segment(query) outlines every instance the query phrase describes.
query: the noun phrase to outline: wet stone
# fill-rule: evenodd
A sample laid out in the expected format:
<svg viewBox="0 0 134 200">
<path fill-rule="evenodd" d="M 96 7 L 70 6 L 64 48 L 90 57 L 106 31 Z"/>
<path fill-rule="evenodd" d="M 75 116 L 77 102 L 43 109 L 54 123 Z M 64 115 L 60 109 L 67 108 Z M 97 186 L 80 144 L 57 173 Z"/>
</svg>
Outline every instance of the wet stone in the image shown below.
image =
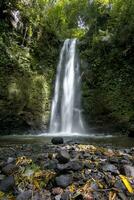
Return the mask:
<svg viewBox="0 0 134 200">
<path fill-rule="evenodd" d="M 120 192 L 121 193 L 118 193 L 119 198 L 122 200 L 127 200 L 128 199 L 125 194 Z"/>
<path fill-rule="evenodd" d="M 15 161 L 15 158 L 11 157 L 10 156 L 7 160 L 7 164 L 9 164 Z"/>
<path fill-rule="evenodd" d="M 55 200 L 61 200 L 61 195 L 56 195 L 54 199 Z"/>
<path fill-rule="evenodd" d="M 92 155 L 88 153 L 84 153 L 83 156 L 83 158 L 90 158 L 91 156 Z"/>
<path fill-rule="evenodd" d="M 70 170 L 70 168 L 69 163 L 65 163 L 67 164 L 57 164 L 57 170 L 60 171 L 66 171 Z"/>
<path fill-rule="evenodd" d="M 69 164 L 71 170 L 73 171 L 82 170 L 83 166 L 83 164 L 81 162 L 77 161 L 70 161 Z"/>
<path fill-rule="evenodd" d="M 79 180 L 78 183 L 81 187 L 84 183 L 84 180 Z"/>
<path fill-rule="evenodd" d="M 123 159 L 119 162 L 122 164 L 130 164 L 130 161 L 128 160 Z"/>
<path fill-rule="evenodd" d="M 117 189 L 121 190 L 125 190 L 126 189 L 124 185 L 121 180 L 117 180 L 114 185 Z"/>
<path fill-rule="evenodd" d="M 5 179 L 1 181 L 0 186 L 0 191 L 7 192 L 11 191 L 9 190 L 11 189 L 15 186 L 15 182 L 13 176 L 10 176 Z"/>
<path fill-rule="evenodd" d="M 57 164 L 57 169 L 60 171 L 70 171 L 68 170 L 73 171 L 77 171 L 82 169 L 83 168 L 83 164 L 81 162 L 77 161 L 71 161 L 65 164 Z"/>
<path fill-rule="evenodd" d="M 63 193 L 63 189 L 59 187 L 55 188 L 53 188 L 52 191 L 53 196 L 54 195 L 58 195 Z"/>
<path fill-rule="evenodd" d="M 129 165 L 125 165 L 124 168 L 125 175 L 129 177 L 133 177 L 134 179 L 134 167 Z"/>
<path fill-rule="evenodd" d="M 73 179 L 72 179 L 71 175 L 59 175 L 61 176 L 56 177 L 56 182 L 57 186 L 59 186 L 63 188 L 65 188 L 71 184 Z"/>
<path fill-rule="evenodd" d="M 91 186 L 90 186 L 92 190 L 97 190 L 98 188 L 98 184 L 96 183 L 91 183 Z"/>
<path fill-rule="evenodd" d="M 107 164 L 103 166 L 102 165 L 102 170 L 106 172 L 110 172 L 115 174 L 119 174 L 119 172 L 116 166 L 111 164 Z"/>
<path fill-rule="evenodd" d="M 2 168 L 2 172 L 7 175 L 9 175 L 13 173 L 13 172 L 17 170 L 18 167 L 16 165 L 12 164 L 10 164 L 6 165 L 6 166 Z"/>
<path fill-rule="evenodd" d="M 58 162 L 55 158 L 54 160 L 50 160 L 45 164 L 44 168 L 51 169 L 49 170 L 53 169 L 55 169 L 53 170 L 57 169 L 57 164 Z"/>
<path fill-rule="evenodd" d="M 118 162 L 118 158 L 116 158 L 110 157 L 109 160 L 110 163 L 113 164 L 117 164 Z"/>
<path fill-rule="evenodd" d="M 66 150 L 62 150 L 58 153 L 57 157 L 57 161 L 58 159 L 59 163 L 63 163 L 63 164 L 68 162 L 70 160 L 70 156 L 68 152 Z"/>
<path fill-rule="evenodd" d="M 68 192 L 64 192 L 61 196 L 61 200 L 70 200 L 70 193 Z"/>
<path fill-rule="evenodd" d="M 83 196 L 81 194 L 77 196 L 76 195 L 75 200 L 84 200 Z"/>
<path fill-rule="evenodd" d="M 28 200 L 32 198 L 32 191 L 30 190 L 23 192 L 17 196 L 16 200 Z"/>
<path fill-rule="evenodd" d="M 6 176 L 2 174 L 0 174 L 0 181 L 4 180 Z"/>
<path fill-rule="evenodd" d="M 63 138 L 61 137 L 54 137 L 54 139 L 53 137 L 51 141 L 52 143 L 53 144 L 58 145 L 59 144 L 63 144 L 64 142 Z"/>
</svg>

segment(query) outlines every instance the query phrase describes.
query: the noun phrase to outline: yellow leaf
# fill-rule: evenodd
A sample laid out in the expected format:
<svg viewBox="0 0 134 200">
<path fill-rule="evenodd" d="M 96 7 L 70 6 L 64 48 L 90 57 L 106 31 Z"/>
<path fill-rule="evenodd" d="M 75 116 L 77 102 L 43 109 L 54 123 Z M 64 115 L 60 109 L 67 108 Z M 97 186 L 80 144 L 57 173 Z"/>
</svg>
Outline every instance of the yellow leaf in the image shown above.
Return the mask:
<svg viewBox="0 0 134 200">
<path fill-rule="evenodd" d="M 128 177 L 122 176 L 124 175 L 119 175 L 119 176 L 127 189 L 130 193 L 134 193 L 134 191 L 132 187 L 127 178 Z"/>
<path fill-rule="evenodd" d="M 43 176 L 43 172 L 42 171 L 38 171 L 34 173 L 34 177 L 37 178 L 41 178 Z"/>
<path fill-rule="evenodd" d="M 40 190 L 40 186 L 37 180 L 34 180 L 33 183 L 35 187 L 36 188 Z"/>
<path fill-rule="evenodd" d="M 18 165 L 31 164 L 32 162 L 32 160 L 27 158 L 24 156 L 20 157 L 18 157 L 16 161 L 16 165 Z"/>
<path fill-rule="evenodd" d="M 75 192 L 76 189 L 74 184 L 72 184 L 71 186 L 70 184 L 69 191 L 71 192 Z"/>
<path fill-rule="evenodd" d="M 4 198 L 4 193 L 0 191 L 0 200 L 3 196 Z"/>
<path fill-rule="evenodd" d="M 99 187 L 99 188 L 103 189 L 104 188 L 102 184 L 98 181 L 96 181 Z"/>
</svg>

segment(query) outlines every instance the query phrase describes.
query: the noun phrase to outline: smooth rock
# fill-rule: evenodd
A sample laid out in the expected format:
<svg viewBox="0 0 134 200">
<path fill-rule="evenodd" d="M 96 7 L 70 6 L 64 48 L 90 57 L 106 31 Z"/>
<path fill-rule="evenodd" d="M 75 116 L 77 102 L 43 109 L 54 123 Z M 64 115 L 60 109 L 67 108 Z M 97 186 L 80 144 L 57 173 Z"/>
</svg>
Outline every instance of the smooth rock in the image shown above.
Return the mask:
<svg viewBox="0 0 134 200">
<path fill-rule="evenodd" d="M 53 196 L 54 195 L 58 195 L 63 193 L 63 189 L 59 187 L 55 188 L 53 188 L 52 191 Z"/>
<path fill-rule="evenodd" d="M 114 185 L 115 187 L 116 188 L 120 190 L 120 191 L 124 191 L 126 189 L 124 185 L 120 179 L 116 181 Z"/>
<path fill-rule="evenodd" d="M 17 196 L 16 200 L 31 200 L 32 196 L 32 191 L 30 190 L 23 192 Z"/>
<path fill-rule="evenodd" d="M 76 195 L 75 200 L 84 200 L 83 196 L 81 194 L 77 196 Z"/>
<path fill-rule="evenodd" d="M 129 177 L 133 177 L 134 179 L 134 167 L 129 165 L 125 165 L 124 167 L 125 175 Z"/>
<path fill-rule="evenodd" d="M 63 164 L 68 162 L 70 160 L 70 156 L 68 152 L 66 150 L 62 150 L 58 153 L 57 157 L 56 157 L 59 162 L 59 163 L 63 163 Z"/>
<path fill-rule="evenodd" d="M 117 158 L 111 157 L 110 156 L 109 161 L 111 164 L 117 164 L 119 161 Z"/>
<path fill-rule="evenodd" d="M 111 164 L 107 164 L 103 166 L 102 165 L 102 170 L 107 172 L 116 173 L 114 174 L 119 174 L 119 172 L 116 166 Z"/>
<path fill-rule="evenodd" d="M 119 162 L 122 164 L 130 164 L 130 161 L 128 160 L 123 159 Z"/>
<path fill-rule="evenodd" d="M 2 174 L 0 174 L 0 181 L 4 180 L 6 176 Z"/>
<path fill-rule="evenodd" d="M 0 191 L 7 192 L 9 192 L 11 188 L 12 189 L 15 185 L 14 177 L 12 176 L 10 176 L 5 179 L 1 181 L 0 186 Z"/>
<path fill-rule="evenodd" d="M 51 169 L 55 170 L 57 167 L 58 160 L 56 159 L 52 160 L 49 160 L 48 163 L 45 164 L 44 168 L 50 169 L 51 171 Z"/>
<path fill-rule="evenodd" d="M 6 165 L 6 166 L 2 168 L 2 172 L 7 175 L 9 175 L 13 173 L 15 171 L 17 170 L 15 169 L 19 168 L 15 165 L 13 164 L 10 164 Z"/>
<path fill-rule="evenodd" d="M 128 199 L 124 193 L 119 192 L 118 195 L 119 196 L 121 200 L 127 200 Z"/>
<path fill-rule="evenodd" d="M 61 196 L 61 200 L 70 200 L 70 193 L 68 192 L 64 192 Z"/>
<path fill-rule="evenodd" d="M 40 191 L 37 192 L 36 190 L 36 194 L 34 191 L 35 194 L 32 196 L 33 197 L 28 200 L 52 200 L 51 197 L 51 193 L 47 190 L 42 190 L 39 192 Z"/>
<path fill-rule="evenodd" d="M 7 160 L 7 164 L 9 164 L 15 161 L 15 158 L 11 157 L 10 156 Z"/>
<path fill-rule="evenodd" d="M 74 171 L 82 170 L 83 166 L 83 164 L 79 161 L 70 161 L 69 164 L 71 170 Z"/>
<path fill-rule="evenodd" d="M 57 170 L 60 171 L 66 171 L 70 170 L 70 168 L 69 163 L 64 163 L 66 164 L 57 164 Z"/>
<path fill-rule="evenodd" d="M 69 175 L 61 175 L 57 177 L 56 176 L 56 180 L 55 178 L 57 186 L 59 186 L 63 188 L 65 188 L 71 184 L 73 180 L 71 176 Z"/>
<path fill-rule="evenodd" d="M 63 138 L 61 137 L 54 137 L 53 139 L 52 137 L 51 143 L 56 145 L 61 144 L 65 143 L 64 142 Z"/>
<path fill-rule="evenodd" d="M 57 200 L 61 200 L 61 195 L 56 195 L 54 199 Z"/>
<path fill-rule="evenodd" d="M 83 167 L 82 163 L 78 161 L 70 161 L 70 162 L 63 164 L 57 164 L 57 169 L 60 171 L 69 171 L 69 170 L 73 171 L 77 171 L 82 169 Z"/>
<path fill-rule="evenodd" d="M 90 186 L 92 190 L 98 190 L 98 184 L 96 183 L 91 183 L 91 186 Z"/>
</svg>

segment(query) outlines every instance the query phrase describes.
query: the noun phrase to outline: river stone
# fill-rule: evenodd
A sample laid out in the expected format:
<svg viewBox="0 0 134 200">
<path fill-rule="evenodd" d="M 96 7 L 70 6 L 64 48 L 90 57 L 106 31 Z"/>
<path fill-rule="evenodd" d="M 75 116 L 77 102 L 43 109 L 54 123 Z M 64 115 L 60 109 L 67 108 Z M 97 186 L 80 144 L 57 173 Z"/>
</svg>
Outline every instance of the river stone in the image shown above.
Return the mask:
<svg viewBox="0 0 134 200">
<path fill-rule="evenodd" d="M 66 171 L 70 170 L 70 168 L 69 163 L 64 163 L 66 164 L 57 164 L 57 170 L 60 171 Z"/>
<path fill-rule="evenodd" d="M 57 169 L 60 171 L 66 171 L 70 170 L 75 171 L 81 170 L 83 167 L 82 163 L 78 161 L 70 161 L 70 162 L 63 164 L 57 164 Z"/>
<path fill-rule="evenodd" d="M 114 183 L 115 188 L 119 189 L 121 191 L 125 190 L 125 187 L 121 180 L 119 179 L 120 180 L 116 180 L 115 185 Z"/>
<path fill-rule="evenodd" d="M 70 156 L 68 152 L 66 150 L 62 150 L 58 153 L 57 157 L 57 161 L 58 159 L 59 163 L 63 163 L 63 164 L 68 162 L 70 160 Z"/>
<path fill-rule="evenodd" d="M 30 190 L 23 192 L 17 196 L 16 200 L 31 200 L 32 196 L 32 191 Z"/>
<path fill-rule="evenodd" d="M 9 164 L 15 161 L 15 158 L 11 157 L 10 156 L 7 160 L 7 164 Z"/>
<path fill-rule="evenodd" d="M 11 190 L 15 185 L 14 177 L 12 176 L 10 176 L 5 179 L 1 181 L 0 186 L 0 191 L 5 192 L 9 192 L 10 188 Z"/>
<path fill-rule="evenodd" d="M 55 187 L 57 188 L 52 188 L 52 194 L 54 195 L 58 195 L 63 193 L 63 189 L 59 187 Z"/>
<path fill-rule="evenodd" d="M 83 196 L 80 194 L 74 198 L 76 199 L 74 200 L 84 200 Z"/>
<path fill-rule="evenodd" d="M 70 161 L 69 164 L 71 170 L 74 171 L 82 170 L 83 166 L 83 164 L 79 161 Z"/>
<path fill-rule="evenodd" d="M 5 175 L 1 174 L 0 175 L 0 181 L 4 180 L 6 177 Z"/>
<path fill-rule="evenodd" d="M 13 173 L 15 171 L 17 170 L 15 169 L 19 168 L 15 165 L 13 164 L 10 164 L 6 165 L 6 166 L 2 168 L 2 172 L 7 175 L 9 175 Z"/>
<path fill-rule="evenodd" d="M 97 183 L 92 182 L 90 186 L 90 187 L 94 192 L 94 190 L 98 190 L 99 188 Z"/>
<path fill-rule="evenodd" d="M 57 163 L 58 163 L 57 159 L 53 159 L 55 160 L 49 160 L 48 163 L 46 163 L 44 167 L 51 170 L 52 168 L 53 170 L 57 169 Z"/>
<path fill-rule="evenodd" d="M 54 199 L 57 200 L 61 200 L 61 195 L 59 194 L 60 195 L 56 195 Z"/>
<path fill-rule="evenodd" d="M 61 196 L 61 200 L 70 200 L 70 192 L 64 192 Z"/>
<path fill-rule="evenodd" d="M 73 180 L 71 176 L 69 175 L 59 175 L 61 176 L 56 177 L 56 182 L 57 186 L 59 186 L 63 188 L 65 188 L 71 184 Z"/>
<path fill-rule="evenodd" d="M 125 175 L 129 177 L 133 177 L 134 179 L 134 167 L 129 165 L 125 165 L 124 168 Z"/>
<path fill-rule="evenodd" d="M 128 199 L 124 193 L 119 192 L 118 195 L 119 196 L 121 200 L 127 200 Z"/>
<path fill-rule="evenodd" d="M 56 145 L 61 144 L 65 143 L 64 142 L 63 138 L 61 137 L 54 137 L 53 139 L 52 137 L 51 143 Z"/>
<path fill-rule="evenodd" d="M 112 164 L 107 164 L 103 166 L 102 165 L 102 170 L 107 172 L 116 173 L 114 174 L 119 174 L 119 172 L 116 166 Z"/>
<path fill-rule="evenodd" d="M 110 163 L 113 164 L 117 164 L 119 162 L 118 158 L 114 157 L 110 157 L 109 160 Z"/>
</svg>

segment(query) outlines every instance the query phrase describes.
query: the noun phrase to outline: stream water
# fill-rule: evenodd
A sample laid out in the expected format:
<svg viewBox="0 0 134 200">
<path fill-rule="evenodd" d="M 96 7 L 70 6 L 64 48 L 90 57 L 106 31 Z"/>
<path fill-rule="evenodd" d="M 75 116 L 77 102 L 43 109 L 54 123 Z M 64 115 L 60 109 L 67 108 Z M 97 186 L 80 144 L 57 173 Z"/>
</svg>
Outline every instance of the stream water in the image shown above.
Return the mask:
<svg viewBox="0 0 134 200">
<path fill-rule="evenodd" d="M 129 148 L 134 146 L 134 143 L 132 139 L 127 137 L 128 136 L 110 135 L 101 134 L 93 135 L 95 134 L 91 135 L 92 134 L 85 136 L 80 136 L 76 135 L 71 137 L 67 136 L 64 136 L 64 139 L 65 143 L 74 143 L 90 144 L 102 146 L 116 147 L 119 148 Z M 45 136 L 39 135 L 41 136 L 25 135 L 19 135 L 5 136 L 1 136 L 0 139 L 0 146 L 4 145 L 13 144 L 51 144 L 52 135 L 49 136 L 47 133 Z"/>
</svg>

